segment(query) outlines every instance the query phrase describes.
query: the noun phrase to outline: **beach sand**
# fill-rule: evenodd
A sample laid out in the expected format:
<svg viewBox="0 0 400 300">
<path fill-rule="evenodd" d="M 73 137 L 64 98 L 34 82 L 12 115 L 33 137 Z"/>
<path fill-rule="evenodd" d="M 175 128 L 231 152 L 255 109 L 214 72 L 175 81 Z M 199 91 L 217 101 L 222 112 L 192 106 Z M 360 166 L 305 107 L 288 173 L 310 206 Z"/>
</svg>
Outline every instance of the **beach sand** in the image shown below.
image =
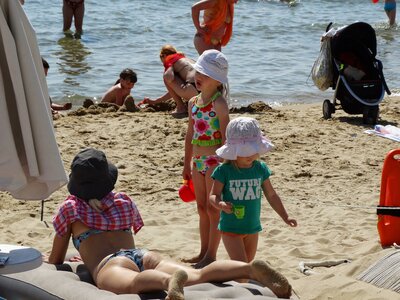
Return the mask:
<svg viewBox="0 0 400 300">
<path fill-rule="evenodd" d="M 376 206 L 379 201 L 381 173 L 384 159 L 388 151 L 400 147 L 399 143 L 376 136 L 367 135 L 364 130 L 373 128 L 362 124 L 362 115 L 350 115 L 338 110 L 330 121 L 322 119 L 322 102 L 317 104 L 290 105 L 255 114 L 241 114 L 258 119 L 264 132 L 275 145 L 275 150 L 261 157 L 270 167 L 273 172 L 271 182 L 282 199 L 291 217 L 297 218 L 298 228 L 290 228 L 281 220 L 264 199 L 262 213 L 263 230 L 260 235 L 256 258 L 268 261 L 286 276 L 301 299 L 400 299 L 399 294 L 356 280 L 358 275 L 390 250 L 381 247 L 377 230 Z M 67 172 L 74 156 L 80 149 L 91 146 L 105 151 L 108 158 L 118 166 L 120 175 L 115 189 L 127 192 L 134 200 L 141 212 L 145 225 L 135 238 L 137 246 L 155 250 L 170 258 L 177 259 L 197 254 L 199 250 L 198 219 L 195 203 L 183 203 L 177 195 L 182 181 L 181 174 L 183 165 L 184 139 L 188 119 L 174 119 L 165 112 L 145 113 L 113 112 L 80 116 L 66 116 L 54 121 L 56 137 Z M 64 186 L 45 201 L 44 222 L 40 221 L 40 202 L 14 200 L 8 193 L 0 192 L 0 243 L 31 246 L 43 252 L 50 251 L 54 233 L 51 222 L 53 214 L 68 192 Z M 387 97 L 381 105 L 380 124 L 391 124 L 397 126 L 400 119 L 400 97 Z M 315 261 L 348 259 L 352 262 L 329 268 L 314 268 L 315 274 L 307 276 L 298 271 L 299 261 Z M 221 242 L 217 259 L 229 258 Z M 231 118 L 240 116 L 232 113 Z"/>
</svg>

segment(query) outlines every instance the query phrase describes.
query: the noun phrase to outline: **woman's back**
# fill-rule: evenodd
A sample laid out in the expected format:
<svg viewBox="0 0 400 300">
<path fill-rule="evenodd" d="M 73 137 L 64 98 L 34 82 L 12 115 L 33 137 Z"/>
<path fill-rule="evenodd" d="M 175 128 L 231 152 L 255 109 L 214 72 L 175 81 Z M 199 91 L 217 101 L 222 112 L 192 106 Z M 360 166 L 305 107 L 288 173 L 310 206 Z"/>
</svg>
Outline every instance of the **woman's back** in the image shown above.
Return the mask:
<svg viewBox="0 0 400 300">
<path fill-rule="evenodd" d="M 180 78 L 182 78 L 183 81 L 188 82 L 194 82 L 194 79 L 195 71 L 192 65 L 196 62 L 192 60 L 192 59 L 184 57 L 185 58 L 180 59 L 174 63 L 173 68 L 175 73 L 178 73 Z"/>
<path fill-rule="evenodd" d="M 81 242 L 79 249 L 79 253 L 83 261 L 88 268 L 94 279 L 96 278 L 98 267 L 103 259 L 107 256 L 116 252 L 122 249 L 128 249 L 135 248 L 134 240 L 131 231 L 125 231 L 117 230 L 115 231 L 103 231 L 99 233 L 94 233 Z M 90 228 L 79 221 L 72 223 L 72 234 L 74 238 L 86 232 L 90 232 Z"/>
</svg>

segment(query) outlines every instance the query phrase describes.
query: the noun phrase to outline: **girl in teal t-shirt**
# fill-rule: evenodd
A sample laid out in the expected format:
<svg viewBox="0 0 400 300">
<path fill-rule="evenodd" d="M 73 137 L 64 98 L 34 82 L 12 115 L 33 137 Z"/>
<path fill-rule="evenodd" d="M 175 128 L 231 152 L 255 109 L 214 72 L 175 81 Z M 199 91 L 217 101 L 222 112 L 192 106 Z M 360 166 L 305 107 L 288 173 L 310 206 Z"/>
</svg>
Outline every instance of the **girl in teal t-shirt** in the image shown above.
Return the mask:
<svg viewBox="0 0 400 300">
<path fill-rule="evenodd" d="M 212 175 L 214 181 L 210 200 L 213 205 L 221 211 L 218 228 L 221 232 L 224 245 L 231 259 L 247 262 L 253 261 L 257 249 L 258 233 L 262 229 L 260 220 L 261 200 L 263 192 L 272 207 L 285 223 L 293 227 L 297 226 L 296 220 L 289 218 L 281 199 L 275 191 L 269 179 L 271 172 L 266 164 L 258 160 L 261 154 L 268 152 L 273 146 L 270 141 L 263 137 L 257 121 L 253 118 L 241 117 L 230 121 L 227 127 L 225 144 L 215 152 L 226 161 L 215 169 Z"/>
</svg>

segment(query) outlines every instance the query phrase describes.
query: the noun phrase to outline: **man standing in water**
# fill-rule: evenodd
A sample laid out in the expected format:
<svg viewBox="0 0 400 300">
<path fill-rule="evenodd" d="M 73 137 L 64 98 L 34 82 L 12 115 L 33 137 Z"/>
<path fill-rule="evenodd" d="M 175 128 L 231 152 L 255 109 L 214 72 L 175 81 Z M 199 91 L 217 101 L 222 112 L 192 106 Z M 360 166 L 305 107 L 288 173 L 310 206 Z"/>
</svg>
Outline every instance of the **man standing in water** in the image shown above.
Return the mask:
<svg viewBox="0 0 400 300">
<path fill-rule="evenodd" d="M 84 0 L 63 0 L 63 31 L 65 32 L 69 30 L 70 30 L 72 24 L 72 20 L 74 17 L 74 23 L 76 32 L 75 33 L 75 37 L 79 39 L 82 34 L 83 30 L 82 31 L 84 12 L 85 9 L 84 4 Z"/>
<path fill-rule="evenodd" d="M 396 16 L 396 0 L 385 0 L 384 3 L 384 9 L 389 20 L 389 25 L 392 26 L 395 24 Z"/>
</svg>

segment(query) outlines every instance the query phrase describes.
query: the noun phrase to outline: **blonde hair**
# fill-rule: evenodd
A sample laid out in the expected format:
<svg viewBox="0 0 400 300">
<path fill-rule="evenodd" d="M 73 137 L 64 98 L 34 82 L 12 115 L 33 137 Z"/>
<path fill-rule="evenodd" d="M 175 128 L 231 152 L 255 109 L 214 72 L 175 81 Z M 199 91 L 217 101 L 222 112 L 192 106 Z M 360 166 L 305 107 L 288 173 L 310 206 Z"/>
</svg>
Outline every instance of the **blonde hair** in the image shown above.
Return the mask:
<svg viewBox="0 0 400 300">
<path fill-rule="evenodd" d="M 178 52 L 177 49 L 173 46 L 169 44 L 167 44 L 163 46 L 160 51 L 160 56 L 166 56 L 178 53 L 183 54 L 182 52 Z"/>
</svg>

